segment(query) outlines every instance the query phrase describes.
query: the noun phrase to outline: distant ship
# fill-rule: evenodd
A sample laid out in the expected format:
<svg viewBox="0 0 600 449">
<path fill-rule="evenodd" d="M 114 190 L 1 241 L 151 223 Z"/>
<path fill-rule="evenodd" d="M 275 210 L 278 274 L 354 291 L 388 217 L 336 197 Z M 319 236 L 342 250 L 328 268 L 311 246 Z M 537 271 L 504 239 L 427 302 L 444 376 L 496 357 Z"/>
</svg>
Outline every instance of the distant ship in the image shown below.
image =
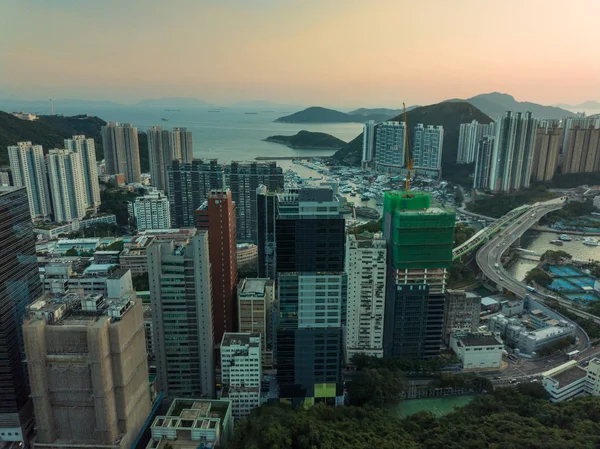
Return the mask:
<svg viewBox="0 0 600 449">
<path fill-rule="evenodd" d="M 163 118 L 165 117 L 161 118 L 162 121 L 169 121 L 169 118 Z"/>
<path fill-rule="evenodd" d="M 180 109 L 165 109 L 165 111 L 170 112 L 180 112 Z"/>
<path fill-rule="evenodd" d="M 221 112 L 221 110 L 209 110 L 208 112 L 216 113 Z"/>
<path fill-rule="evenodd" d="M 583 239 L 583 244 L 589 246 L 599 246 L 599 243 L 597 239 L 592 237 L 588 237 Z"/>
<path fill-rule="evenodd" d="M 554 240 L 550 241 L 550 245 L 551 244 L 559 246 L 563 246 L 563 241 L 559 240 Z"/>
<path fill-rule="evenodd" d="M 246 115 L 258 115 L 258 112 L 245 112 Z"/>
<path fill-rule="evenodd" d="M 560 240 L 563 241 L 571 241 L 572 239 L 569 235 L 565 234 L 561 234 L 559 237 Z"/>
</svg>

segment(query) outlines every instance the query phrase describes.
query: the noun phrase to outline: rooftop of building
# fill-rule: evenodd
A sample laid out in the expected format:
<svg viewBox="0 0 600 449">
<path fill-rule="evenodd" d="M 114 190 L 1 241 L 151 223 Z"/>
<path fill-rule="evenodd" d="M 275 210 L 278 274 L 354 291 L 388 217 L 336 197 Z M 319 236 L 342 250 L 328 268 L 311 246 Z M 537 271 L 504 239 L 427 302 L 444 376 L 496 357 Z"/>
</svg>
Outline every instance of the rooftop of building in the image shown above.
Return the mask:
<svg viewBox="0 0 600 449">
<path fill-rule="evenodd" d="M 495 346 L 502 345 L 502 342 L 499 341 L 498 338 L 493 335 L 475 334 L 468 334 L 466 335 L 462 335 L 459 340 L 462 345 L 466 347 L 485 346 Z"/>
<path fill-rule="evenodd" d="M 587 371 L 583 368 L 582 368 L 577 365 L 573 366 L 555 374 L 550 377 L 550 378 L 558 383 L 558 388 L 563 388 L 568 385 L 587 376 Z"/>
<path fill-rule="evenodd" d="M 247 278 L 242 280 L 241 284 L 242 284 L 241 288 L 237 294 L 241 297 L 249 297 L 264 296 L 267 285 L 272 285 L 273 281 L 268 278 Z"/>
<path fill-rule="evenodd" d="M 260 334 L 254 333 L 241 333 L 227 332 L 223 334 L 221 346 L 244 345 L 255 347 L 260 346 Z"/>
<path fill-rule="evenodd" d="M 95 254 L 93 255 L 109 255 L 118 256 L 120 253 L 120 251 L 97 251 L 93 253 Z"/>
<path fill-rule="evenodd" d="M 564 334 L 568 330 L 566 327 L 556 326 L 549 326 L 527 332 L 529 336 L 537 340 L 543 340 L 558 334 Z"/>
<path fill-rule="evenodd" d="M 165 416 L 156 418 L 152 426 L 156 425 L 159 418 L 172 418 L 191 419 L 214 418 L 223 420 L 232 403 L 227 400 L 194 399 L 180 398 L 175 398 Z M 179 423 L 173 422 L 163 424 L 177 425 Z"/>
<path fill-rule="evenodd" d="M 121 268 L 114 270 L 108 277 L 108 279 L 120 279 L 124 276 L 126 275 L 129 270 L 130 269 L 126 269 Z"/>
<path fill-rule="evenodd" d="M 257 250 L 258 249 L 257 245 L 250 243 L 238 243 L 240 244 L 236 244 L 236 249 L 239 251 L 253 250 Z"/>
<path fill-rule="evenodd" d="M 114 268 L 119 266 L 116 264 L 92 264 L 84 270 L 84 274 L 88 274 L 100 272 L 107 272 Z"/>
</svg>

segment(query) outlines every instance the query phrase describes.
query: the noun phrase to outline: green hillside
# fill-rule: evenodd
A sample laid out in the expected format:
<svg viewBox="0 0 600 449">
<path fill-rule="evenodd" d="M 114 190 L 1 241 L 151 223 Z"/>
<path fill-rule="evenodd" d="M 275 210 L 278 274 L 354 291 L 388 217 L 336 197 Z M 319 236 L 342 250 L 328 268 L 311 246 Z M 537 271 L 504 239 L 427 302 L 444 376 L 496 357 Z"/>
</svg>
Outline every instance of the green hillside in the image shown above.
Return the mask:
<svg viewBox="0 0 600 449">
<path fill-rule="evenodd" d="M 456 160 L 460 125 L 476 120 L 482 123 L 491 123 L 492 119 L 469 103 L 463 102 L 443 102 L 432 105 L 419 107 L 407 112 L 408 129 L 412 130 L 416 124 L 421 123 L 425 125 L 442 125 L 444 129 L 444 142 L 442 158 L 442 168 L 443 178 L 457 182 L 461 180 L 468 180 L 468 175 L 473 168 L 473 164 L 457 165 Z M 360 166 L 362 155 L 362 145 L 363 139 L 362 133 L 332 156 L 333 161 L 343 165 Z M 390 120 L 397 121 L 404 121 L 401 114 Z M 409 136 L 409 142 L 413 141 Z"/>
<path fill-rule="evenodd" d="M 30 121 L 22 120 L 8 113 L 0 111 L 0 167 L 9 165 L 7 146 L 14 145 L 20 141 L 30 141 L 34 144 L 42 145 L 46 153 L 52 148 L 64 148 L 64 139 L 70 138 L 74 135 L 84 135 L 95 140 L 96 158 L 101 161 L 104 157 L 101 136 L 101 127 L 107 123 L 99 117 L 82 115 L 68 117 L 59 115 L 49 116 L 39 116 L 38 121 Z M 147 141 L 145 133 L 139 133 L 140 158 L 142 171 L 147 172 L 149 169 L 148 158 Z"/>
</svg>

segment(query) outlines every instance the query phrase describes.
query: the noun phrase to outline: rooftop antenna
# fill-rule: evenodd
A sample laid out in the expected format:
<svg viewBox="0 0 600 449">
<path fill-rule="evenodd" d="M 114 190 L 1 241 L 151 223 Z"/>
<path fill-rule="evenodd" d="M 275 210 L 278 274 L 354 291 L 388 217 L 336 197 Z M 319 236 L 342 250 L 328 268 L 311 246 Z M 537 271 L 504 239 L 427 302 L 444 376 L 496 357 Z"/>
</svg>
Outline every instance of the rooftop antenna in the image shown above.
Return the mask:
<svg viewBox="0 0 600 449">
<path fill-rule="evenodd" d="M 50 99 L 51 113 L 51 115 L 54 115 L 53 101 L 54 100 Z"/>
</svg>

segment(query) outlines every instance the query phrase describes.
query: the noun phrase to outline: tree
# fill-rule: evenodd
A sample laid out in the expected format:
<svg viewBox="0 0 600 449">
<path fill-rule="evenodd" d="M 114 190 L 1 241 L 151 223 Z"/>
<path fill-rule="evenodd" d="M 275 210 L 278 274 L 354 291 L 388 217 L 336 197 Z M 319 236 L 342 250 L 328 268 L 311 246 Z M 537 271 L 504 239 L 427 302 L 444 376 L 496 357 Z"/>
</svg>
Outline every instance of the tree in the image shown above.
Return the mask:
<svg viewBox="0 0 600 449">
<path fill-rule="evenodd" d="M 65 252 L 65 256 L 69 256 L 69 257 L 73 256 L 77 256 L 78 255 L 78 251 L 74 248 L 76 247 L 72 247 Z"/>
<path fill-rule="evenodd" d="M 149 289 L 149 277 L 147 272 L 145 273 L 140 274 L 133 276 L 132 275 L 132 279 L 133 287 L 134 287 L 136 291 L 148 291 Z"/>
<path fill-rule="evenodd" d="M 467 225 L 463 223 L 459 223 L 455 226 L 454 239 L 454 248 L 462 244 L 473 236 L 477 232 L 474 228 Z"/>
<path fill-rule="evenodd" d="M 525 277 L 524 282 L 529 285 L 535 283 L 543 287 L 548 287 L 553 281 L 552 277 L 547 273 L 543 270 L 539 268 L 534 268 L 528 272 Z"/>
<path fill-rule="evenodd" d="M 564 260 L 572 260 L 572 255 L 562 250 L 558 250 L 556 251 L 552 250 L 548 250 L 542 254 L 541 259 L 542 262 L 546 262 L 552 264 L 556 264 L 560 263 Z"/>
<path fill-rule="evenodd" d="M 454 194 L 454 199 L 456 203 L 458 206 L 462 206 L 462 205 L 464 201 L 464 195 L 460 187 L 456 187 Z"/>
<path fill-rule="evenodd" d="M 384 368 L 367 368 L 359 373 L 348 385 L 348 400 L 351 405 L 361 406 L 368 403 L 378 406 L 384 405 L 387 401 L 396 401 L 403 390 L 405 377 L 403 373 L 399 371 L 395 371 Z"/>
</svg>

